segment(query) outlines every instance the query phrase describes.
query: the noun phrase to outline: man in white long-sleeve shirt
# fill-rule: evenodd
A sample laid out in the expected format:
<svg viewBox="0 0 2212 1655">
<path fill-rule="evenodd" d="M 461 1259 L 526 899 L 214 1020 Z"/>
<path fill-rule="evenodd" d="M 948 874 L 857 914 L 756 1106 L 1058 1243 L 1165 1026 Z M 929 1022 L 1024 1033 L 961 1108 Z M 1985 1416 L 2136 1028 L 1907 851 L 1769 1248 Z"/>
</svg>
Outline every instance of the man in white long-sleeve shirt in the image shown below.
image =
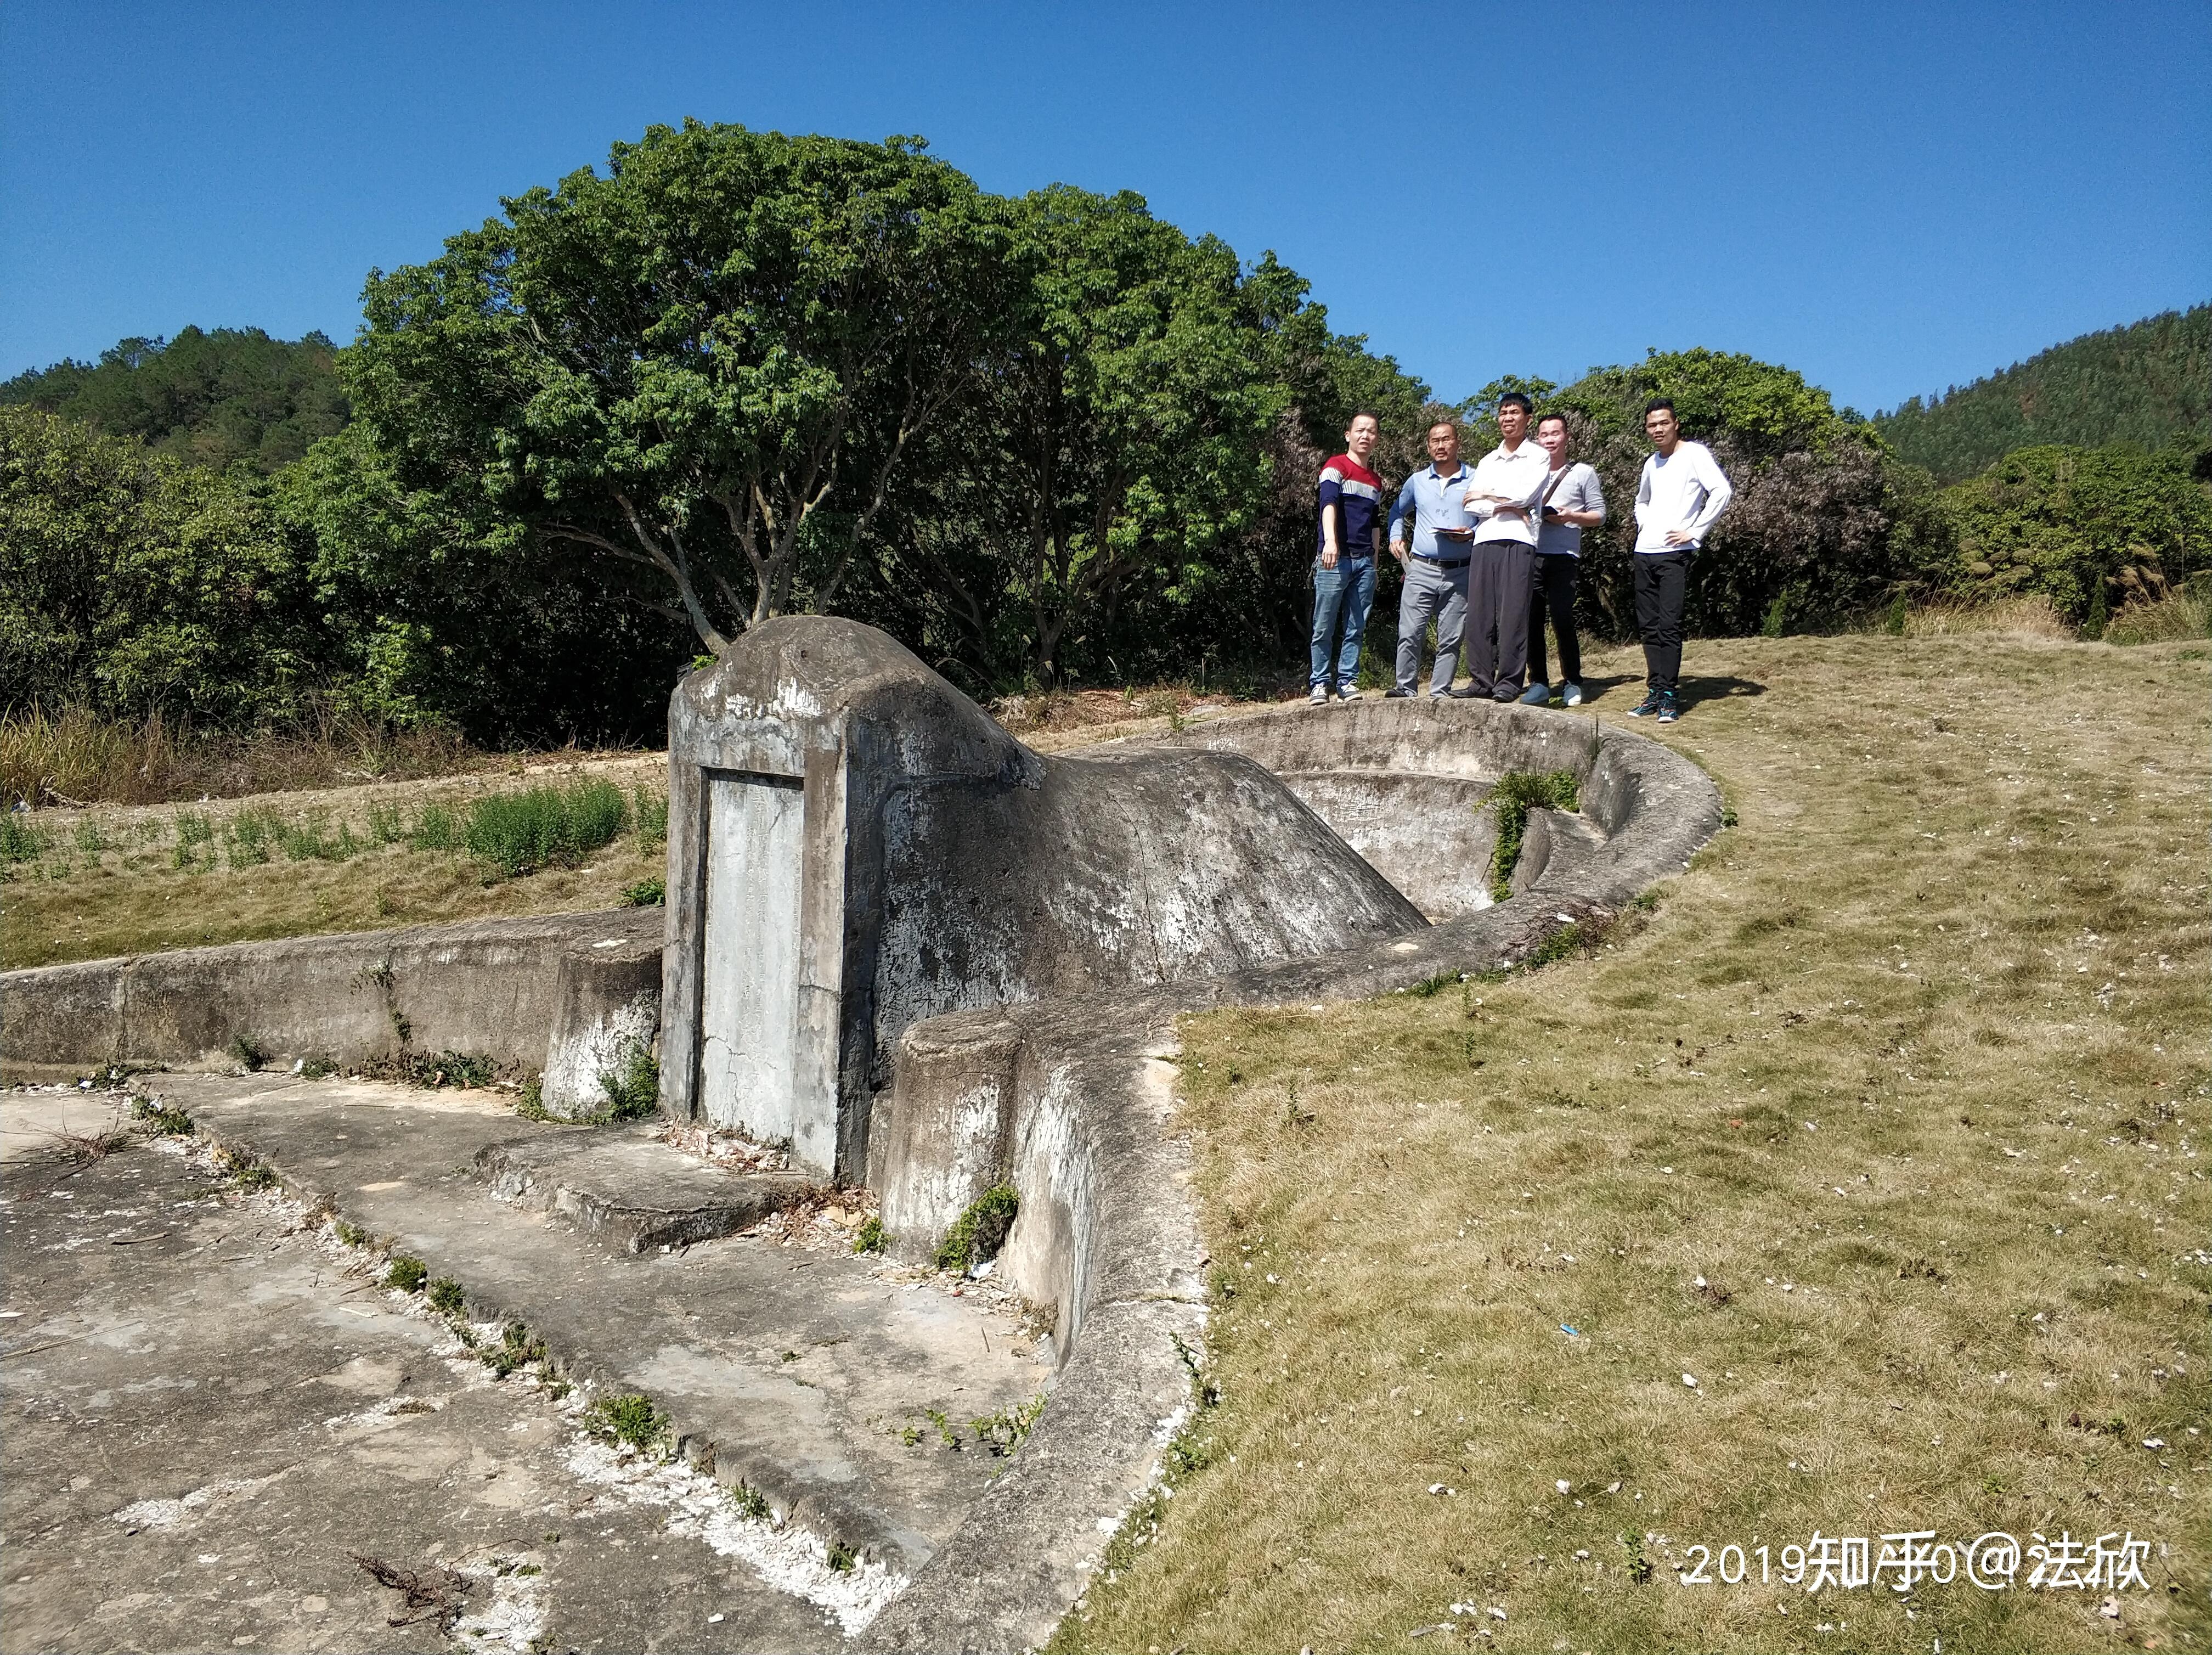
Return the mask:
<svg viewBox="0 0 2212 1655">
<path fill-rule="evenodd" d="M 1466 642 L 1471 684 L 1458 695 L 1511 703 L 1522 694 L 1534 565 L 1542 496 L 1549 476 L 1549 456 L 1528 435 L 1531 407 L 1528 398 L 1516 391 L 1501 397 L 1496 413 L 1501 443 L 1480 460 L 1464 494 L 1465 508 L 1477 519 L 1469 575 Z"/>
<path fill-rule="evenodd" d="M 1682 652 L 1682 621 L 1687 575 L 1694 553 L 1733 496 L 1732 486 L 1705 445 L 1682 439 L 1672 402 L 1661 398 L 1648 404 L 1644 427 L 1656 451 L 1645 462 L 1638 480 L 1634 511 L 1638 531 L 1632 558 L 1636 611 L 1647 663 L 1647 697 L 1629 715 L 1670 723 L 1679 717 L 1678 683 Z"/>
</svg>

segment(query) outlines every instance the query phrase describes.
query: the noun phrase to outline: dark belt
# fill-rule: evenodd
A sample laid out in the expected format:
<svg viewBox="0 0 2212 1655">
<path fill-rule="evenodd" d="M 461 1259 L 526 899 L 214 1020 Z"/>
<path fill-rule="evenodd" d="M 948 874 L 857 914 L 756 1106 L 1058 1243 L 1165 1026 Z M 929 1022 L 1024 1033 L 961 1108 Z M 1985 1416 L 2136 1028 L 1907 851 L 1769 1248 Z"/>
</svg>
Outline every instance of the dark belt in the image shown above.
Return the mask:
<svg viewBox="0 0 2212 1655">
<path fill-rule="evenodd" d="M 1471 556 L 1451 559 L 1448 559 L 1431 554 L 1423 554 L 1417 551 L 1411 554 L 1417 560 L 1429 562 L 1443 568 L 1455 568 L 1466 566 L 1471 560 Z"/>
</svg>

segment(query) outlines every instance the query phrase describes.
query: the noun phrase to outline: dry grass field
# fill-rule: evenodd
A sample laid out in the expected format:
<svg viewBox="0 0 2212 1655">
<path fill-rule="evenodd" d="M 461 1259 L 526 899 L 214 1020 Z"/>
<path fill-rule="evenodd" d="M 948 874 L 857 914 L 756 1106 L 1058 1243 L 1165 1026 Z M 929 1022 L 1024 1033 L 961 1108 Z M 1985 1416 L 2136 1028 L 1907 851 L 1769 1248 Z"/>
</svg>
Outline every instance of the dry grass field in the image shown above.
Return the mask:
<svg viewBox="0 0 2212 1655">
<path fill-rule="evenodd" d="M 2050 1651 L 2207 1647 L 2212 1519 L 2207 1182 L 2207 648 L 1942 636 L 1701 642 L 1690 648 L 1691 710 L 1664 733 L 1719 778 L 1739 822 L 1601 946 L 1527 975 L 1362 1004 L 1215 1013 L 1186 1024 L 1182 1092 L 1216 1273 L 1204 1396 L 1171 1454 L 1171 1492 L 1139 1508 L 1056 1651 L 1437 1650 Z M 1893 1563 L 1873 1585 L 1808 1592 L 1827 1541 L 1934 1531 L 1923 1548 L 2010 1531 L 2027 1554 L 2008 1591 L 1899 1579 Z M 2140 1563 L 2142 1586 L 2078 1563 L 2028 1590 L 2036 1565 L 2102 1536 Z M 1598 658 L 1601 717 L 1626 712 L 1633 655 Z M 1793 1585 L 1783 1571 L 1809 1544 L 1816 1563 Z"/>
<path fill-rule="evenodd" d="M 665 847 L 634 827 L 572 867 L 551 867 L 514 879 L 458 849 L 418 848 L 426 812 L 441 809 L 456 824 L 483 797 L 600 778 L 635 796 L 665 797 L 665 755 L 547 763 L 441 779 L 329 787 L 185 805 L 105 806 L 0 817 L 0 970 L 177 947 L 498 916 L 586 910 L 616 906 L 628 886 L 662 876 Z"/>
</svg>

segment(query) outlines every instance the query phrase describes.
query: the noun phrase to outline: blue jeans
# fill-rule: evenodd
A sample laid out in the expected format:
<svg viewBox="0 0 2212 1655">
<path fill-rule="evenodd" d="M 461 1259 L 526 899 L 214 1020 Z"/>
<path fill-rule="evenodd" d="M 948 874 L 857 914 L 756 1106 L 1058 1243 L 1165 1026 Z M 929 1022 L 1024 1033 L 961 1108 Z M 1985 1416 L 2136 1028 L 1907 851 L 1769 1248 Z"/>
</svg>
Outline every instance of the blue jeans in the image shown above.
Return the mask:
<svg viewBox="0 0 2212 1655">
<path fill-rule="evenodd" d="M 1323 568 L 1316 559 L 1313 570 L 1315 599 L 1311 635 L 1310 687 L 1330 683 L 1331 644 L 1341 618 L 1341 644 L 1336 650 L 1335 683 L 1340 689 L 1352 686 L 1356 681 L 1364 630 L 1376 585 L 1376 565 L 1373 557 L 1340 557 L 1335 569 Z"/>
</svg>

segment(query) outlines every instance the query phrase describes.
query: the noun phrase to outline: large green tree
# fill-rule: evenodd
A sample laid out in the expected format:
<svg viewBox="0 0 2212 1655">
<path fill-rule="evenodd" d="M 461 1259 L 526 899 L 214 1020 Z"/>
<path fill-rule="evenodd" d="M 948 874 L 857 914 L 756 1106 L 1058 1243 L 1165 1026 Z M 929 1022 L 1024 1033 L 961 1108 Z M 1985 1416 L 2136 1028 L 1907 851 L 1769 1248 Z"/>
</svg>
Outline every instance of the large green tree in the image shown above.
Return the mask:
<svg viewBox="0 0 2212 1655">
<path fill-rule="evenodd" d="M 870 144 L 688 122 L 615 147 L 605 173 L 586 170 L 503 203 L 505 216 L 450 240 L 439 259 L 369 279 L 365 329 L 347 356 L 346 379 L 402 490 L 434 496 L 440 514 L 495 555 L 550 554 L 645 575 L 639 597 L 684 621 L 716 653 L 742 628 L 781 611 L 834 604 L 915 446 L 968 386 L 976 361 L 1014 310 L 1004 215 L 963 176 L 904 138 Z"/>
</svg>

